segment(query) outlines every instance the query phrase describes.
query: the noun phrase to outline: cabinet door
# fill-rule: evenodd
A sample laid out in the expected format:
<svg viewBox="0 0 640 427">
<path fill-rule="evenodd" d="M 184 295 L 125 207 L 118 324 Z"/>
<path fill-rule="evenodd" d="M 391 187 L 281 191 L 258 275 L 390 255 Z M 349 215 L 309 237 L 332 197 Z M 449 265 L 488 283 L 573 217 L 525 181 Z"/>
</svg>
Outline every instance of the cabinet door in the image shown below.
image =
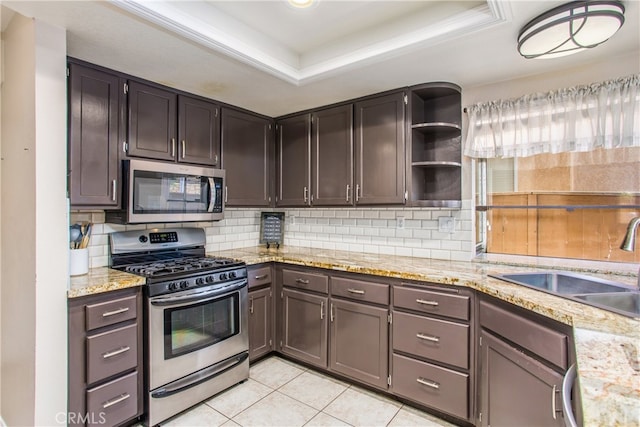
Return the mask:
<svg viewBox="0 0 640 427">
<path fill-rule="evenodd" d="M 120 80 L 118 76 L 73 63 L 70 64 L 69 101 L 69 194 L 71 207 L 118 207 L 120 202 L 118 180 L 118 145 L 120 102 Z"/>
<path fill-rule="evenodd" d="M 272 348 L 273 339 L 272 334 L 272 295 L 271 288 L 267 288 L 249 292 L 249 355 L 250 361 L 270 352 Z"/>
<path fill-rule="evenodd" d="M 178 96 L 178 161 L 188 163 L 216 166 L 220 166 L 220 123 L 219 106 L 210 102 L 184 96 Z"/>
<path fill-rule="evenodd" d="M 311 114 L 306 114 L 281 120 L 277 123 L 278 131 L 278 145 L 277 149 L 278 163 L 277 197 L 276 204 L 280 206 L 308 206 L 310 202 L 310 148 L 311 126 Z"/>
<path fill-rule="evenodd" d="M 405 200 L 405 111 L 404 92 L 396 93 L 362 101 L 355 104 L 355 167 L 356 175 L 355 182 L 356 186 L 355 199 L 355 204 L 404 204 Z"/>
<path fill-rule="evenodd" d="M 269 206 L 271 202 L 271 174 L 273 142 L 272 122 L 262 117 L 225 108 L 222 112 L 222 167 L 226 172 L 226 206 Z"/>
<path fill-rule="evenodd" d="M 131 156 L 142 157 L 161 160 L 175 160 L 177 147 L 176 140 L 176 123 L 177 117 L 176 113 L 177 97 L 175 93 L 134 81 L 130 81 L 128 91 L 129 111 L 128 147 L 127 154 Z"/>
<path fill-rule="evenodd" d="M 483 330 L 481 334 L 481 347 L 480 351 L 481 375 L 479 387 L 479 396 L 482 426 L 505 426 L 524 425 L 547 426 L 564 426 L 561 397 L 563 376 L 491 334 Z"/>
<path fill-rule="evenodd" d="M 330 369 L 382 389 L 387 389 L 388 365 L 388 309 L 370 306 L 338 300 L 332 300 L 330 311 L 331 330 Z"/>
<path fill-rule="evenodd" d="M 328 342 L 327 329 L 327 298 L 284 288 L 282 292 L 283 304 L 282 322 L 283 326 L 281 348 L 282 352 L 303 361 L 323 368 L 327 368 L 327 346 Z"/>
<path fill-rule="evenodd" d="M 312 188 L 311 197 L 313 205 L 331 205 L 336 206 L 353 204 L 353 106 L 349 104 L 316 112 L 312 116 Z"/>
</svg>

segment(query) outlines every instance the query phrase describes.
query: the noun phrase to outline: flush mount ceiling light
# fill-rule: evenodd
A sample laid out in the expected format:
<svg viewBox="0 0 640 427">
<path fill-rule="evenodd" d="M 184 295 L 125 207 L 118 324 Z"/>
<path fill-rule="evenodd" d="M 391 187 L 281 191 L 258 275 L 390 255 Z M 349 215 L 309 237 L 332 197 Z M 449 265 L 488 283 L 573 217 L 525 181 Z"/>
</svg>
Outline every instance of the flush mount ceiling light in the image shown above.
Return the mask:
<svg viewBox="0 0 640 427">
<path fill-rule="evenodd" d="M 528 59 L 561 57 L 579 52 L 586 49 L 595 47 L 609 39 L 623 25 L 625 8 L 619 1 L 574 1 L 552 9 L 529 22 L 520 32 L 518 39 L 518 50 L 521 55 Z"/>
<path fill-rule="evenodd" d="M 317 0 L 288 0 L 288 3 L 292 6 L 296 8 L 308 8 L 313 5 L 316 1 Z"/>
</svg>

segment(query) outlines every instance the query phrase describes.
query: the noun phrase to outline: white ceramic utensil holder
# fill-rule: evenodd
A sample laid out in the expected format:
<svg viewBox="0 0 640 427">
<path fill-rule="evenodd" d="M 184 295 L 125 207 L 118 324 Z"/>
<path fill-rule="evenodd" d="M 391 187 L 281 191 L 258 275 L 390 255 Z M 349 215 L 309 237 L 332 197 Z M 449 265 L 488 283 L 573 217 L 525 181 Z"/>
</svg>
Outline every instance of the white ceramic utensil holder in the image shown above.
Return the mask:
<svg viewBox="0 0 640 427">
<path fill-rule="evenodd" d="M 73 249 L 69 251 L 69 271 L 71 276 L 76 276 L 86 274 L 88 273 L 89 265 L 89 255 L 88 248 L 84 248 L 82 249 Z"/>
</svg>

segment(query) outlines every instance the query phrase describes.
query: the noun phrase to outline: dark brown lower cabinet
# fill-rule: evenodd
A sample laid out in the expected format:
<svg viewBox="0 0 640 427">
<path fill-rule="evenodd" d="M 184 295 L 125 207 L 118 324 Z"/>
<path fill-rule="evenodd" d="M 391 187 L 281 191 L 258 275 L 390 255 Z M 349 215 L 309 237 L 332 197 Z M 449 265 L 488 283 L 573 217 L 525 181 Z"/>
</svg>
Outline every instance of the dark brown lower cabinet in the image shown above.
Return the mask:
<svg viewBox="0 0 640 427">
<path fill-rule="evenodd" d="M 283 327 L 280 346 L 281 352 L 313 365 L 323 368 L 327 368 L 327 349 L 328 339 L 326 314 L 327 316 L 328 298 L 310 293 L 284 288 L 282 292 L 282 323 Z"/>
<path fill-rule="evenodd" d="M 479 384 L 479 396 L 481 413 L 480 426 L 516 426 L 520 425 L 541 426 L 565 426 L 562 410 L 561 393 L 563 376 L 520 350 L 488 332 L 482 331 L 480 336 L 482 341 L 480 349 L 481 367 L 481 376 Z"/>
<path fill-rule="evenodd" d="M 388 308 L 375 307 L 336 299 L 332 299 L 330 317 L 331 324 L 329 369 L 356 379 L 360 381 L 387 390 L 388 364 Z"/>
<path fill-rule="evenodd" d="M 143 396 L 142 299 L 140 290 L 133 288 L 71 299 L 68 304 L 68 343 L 69 347 L 68 408 L 68 425 L 88 425 L 115 426 L 133 422 L 137 418 L 142 415 L 143 405 Z"/>
<path fill-rule="evenodd" d="M 249 354 L 250 362 L 272 351 L 273 347 L 273 342 L 272 323 L 273 319 L 272 298 L 272 289 L 270 287 L 262 289 L 249 291 Z"/>
</svg>

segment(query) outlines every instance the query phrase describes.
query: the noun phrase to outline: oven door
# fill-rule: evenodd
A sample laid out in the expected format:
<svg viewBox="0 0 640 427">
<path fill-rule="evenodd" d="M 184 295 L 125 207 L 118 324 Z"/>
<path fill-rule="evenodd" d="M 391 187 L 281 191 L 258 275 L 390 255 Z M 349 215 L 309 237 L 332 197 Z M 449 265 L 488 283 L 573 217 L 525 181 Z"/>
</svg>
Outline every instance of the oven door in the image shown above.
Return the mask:
<svg viewBox="0 0 640 427">
<path fill-rule="evenodd" d="M 128 183 L 127 200 L 127 223 L 202 221 L 207 221 L 223 219 L 224 202 L 223 197 L 224 180 L 225 172 L 219 169 L 197 166 L 147 161 L 143 160 L 128 160 L 123 164 Z"/>
<path fill-rule="evenodd" d="M 242 279 L 231 282 L 148 298 L 148 316 L 149 320 L 148 339 L 148 355 L 150 359 L 149 391 L 182 377 L 248 350 L 248 314 L 247 279 Z"/>
</svg>

